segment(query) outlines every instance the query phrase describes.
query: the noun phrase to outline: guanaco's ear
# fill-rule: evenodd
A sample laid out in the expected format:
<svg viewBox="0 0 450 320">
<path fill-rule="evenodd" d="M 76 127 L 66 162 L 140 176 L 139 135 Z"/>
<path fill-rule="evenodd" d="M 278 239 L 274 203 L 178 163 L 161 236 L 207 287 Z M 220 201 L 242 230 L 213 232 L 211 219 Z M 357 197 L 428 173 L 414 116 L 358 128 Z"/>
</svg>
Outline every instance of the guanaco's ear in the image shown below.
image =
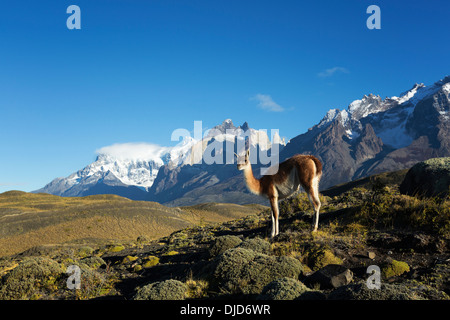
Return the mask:
<svg viewBox="0 0 450 320">
<path fill-rule="evenodd" d="M 250 151 L 251 150 L 247 149 L 246 156 L 249 157 Z"/>
<path fill-rule="evenodd" d="M 236 153 L 233 154 L 236 156 L 234 157 L 239 158 L 238 154 Z"/>
</svg>

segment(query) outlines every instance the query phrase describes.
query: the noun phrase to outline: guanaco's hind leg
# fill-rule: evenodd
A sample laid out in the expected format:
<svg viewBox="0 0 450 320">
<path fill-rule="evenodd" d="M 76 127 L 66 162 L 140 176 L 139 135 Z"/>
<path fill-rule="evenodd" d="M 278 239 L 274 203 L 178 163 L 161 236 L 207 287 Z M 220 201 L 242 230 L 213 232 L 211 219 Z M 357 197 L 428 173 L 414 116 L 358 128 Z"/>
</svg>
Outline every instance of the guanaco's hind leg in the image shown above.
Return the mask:
<svg viewBox="0 0 450 320">
<path fill-rule="evenodd" d="M 271 197 L 270 199 L 270 203 L 272 210 L 272 229 L 271 236 L 272 238 L 277 235 L 279 234 L 279 228 L 278 219 L 279 215 L 278 204 L 278 198 L 276 197 Z"/>
<path fill-rule="evenodd" d="M 318 177 L 314 177 L 311 186 L 307 189 L 306 190 L 309 199 L 314 209 L 315 219 L 313 221 L 313 232 L 317 231 L 318 227 L 319 217 L 319 213 L 321 205 L 320 198 L 319 200 L 318 183 Z"/>
</svg>

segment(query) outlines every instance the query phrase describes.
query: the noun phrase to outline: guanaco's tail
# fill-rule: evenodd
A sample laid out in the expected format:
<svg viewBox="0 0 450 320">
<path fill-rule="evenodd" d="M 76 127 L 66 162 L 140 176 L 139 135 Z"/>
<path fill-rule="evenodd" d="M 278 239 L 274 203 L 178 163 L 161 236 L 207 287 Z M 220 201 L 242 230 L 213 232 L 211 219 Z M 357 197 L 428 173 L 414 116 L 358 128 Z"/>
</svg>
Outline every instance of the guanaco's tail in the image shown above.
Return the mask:
<svg viewBox="0 0 450 320">
<path fill-rule="evenodd" d="M 319 179 L 319 181 L 322 175 L 322 164 L 319 159 L 314 156 L 310 156 L 311 160 L 313 160 L 315 164 L 316 168 L 316 177 L 320 178 Z"/>
</svg>

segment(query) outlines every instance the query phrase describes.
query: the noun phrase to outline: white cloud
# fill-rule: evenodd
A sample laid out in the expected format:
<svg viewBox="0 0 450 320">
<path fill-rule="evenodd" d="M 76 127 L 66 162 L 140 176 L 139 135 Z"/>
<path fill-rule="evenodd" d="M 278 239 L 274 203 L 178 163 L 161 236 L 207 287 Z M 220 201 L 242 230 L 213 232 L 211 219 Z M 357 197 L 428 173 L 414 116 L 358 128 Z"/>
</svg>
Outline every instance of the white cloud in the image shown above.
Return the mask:
<svg viewBox="0 0 450 320">
<path fill-rule="evenodd" d="M 159 146 L 159 145 L 147 143 L 124 143 L 120 144 L 114 144 L 110 146 L 106 146 L 96 150 L 97 154 L 107 155 L 121 160 L 134 159 L 146 160 L 150 161 L 160 156 L 160 155 L 168 150 L 168 148 Z"/>
<path fill-rule="evenodd" d="M 258 107 L 264 110 L 265 110 L 273 112 L 281 112 L 285 110 L 285 109 L 274 101 L 270 95 L 262 94 L 256 94 L 255 96 L 250 99 L 253 100 L 257 100 L 258 102 Z"/>
<path fill-rule="evenodd" d="M 341 67 L 335 66 L 337 67 L 330 68 L 318 73 L 318 77 L 324 78 L 333 76 L 336 73 L 349 73 L 349 70 L 343 67 Z"/>
</svg>

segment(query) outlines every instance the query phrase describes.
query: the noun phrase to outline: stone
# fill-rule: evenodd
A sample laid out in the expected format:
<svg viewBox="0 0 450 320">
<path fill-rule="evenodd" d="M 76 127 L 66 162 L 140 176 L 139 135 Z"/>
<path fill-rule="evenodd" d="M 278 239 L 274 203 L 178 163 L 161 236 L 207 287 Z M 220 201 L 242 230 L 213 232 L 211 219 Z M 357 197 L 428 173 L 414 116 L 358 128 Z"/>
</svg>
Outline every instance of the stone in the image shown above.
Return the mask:
<svg viewBox="0 0 450 320">
<path fill-rule="evenodd" d="M 347 268 L 341 265 L 335 264 L 330 264 L 317 271 L 307 277 L 304 281 L 305 284 L 312 288 L 319 284 L 320 289 L 330 289 L 339 287 L 344 285 L 348 285 L 353 279 L 353 272 Z"/>
<path fill-rule="evenodd" d="M 416 164 L 409 170 L 400 186 L 400 192 L 403 194 L 420 197 L 445 197 L 449 195 L 450 185 L 450 157 L 446 157 L 442 158 L 433 158 Z"/>
</svg>

